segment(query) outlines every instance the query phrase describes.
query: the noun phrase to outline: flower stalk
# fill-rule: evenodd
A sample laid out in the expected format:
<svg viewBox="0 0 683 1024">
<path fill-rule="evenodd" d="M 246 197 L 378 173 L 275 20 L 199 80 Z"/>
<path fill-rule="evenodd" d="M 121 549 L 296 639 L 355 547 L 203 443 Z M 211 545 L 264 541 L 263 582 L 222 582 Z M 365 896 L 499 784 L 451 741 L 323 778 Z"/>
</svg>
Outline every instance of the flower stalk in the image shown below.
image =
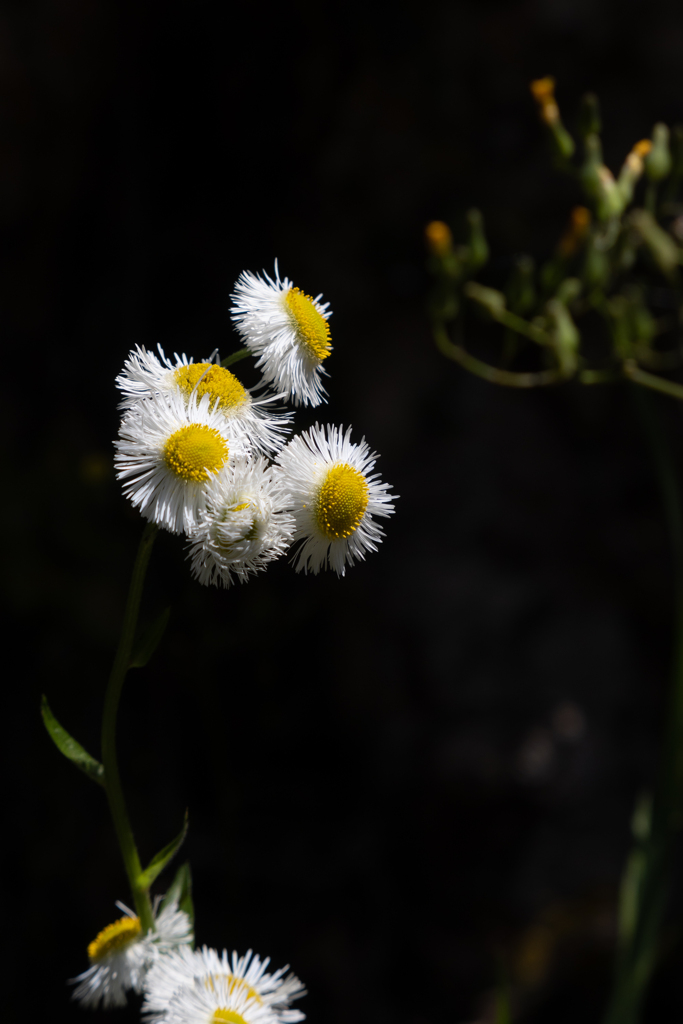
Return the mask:
<svg viewBox="0 0 683 1024">
<path fill-rule="evenodd" d="M 134 904 L 144 933 L 154 928 L 153 912 L 148 887 L 144 883 L 141 863 L 134 839 L 121 784 L 116 751 L 116 725 L 118 708 L 123 685 L 130 664 L 145 576 L 158 526 L 148 522 L 142 535 L 134 566 L 125 609 L 122 631 L 106 691 L 102 724 L 102 736 L 101 741 L 106 793 L 118 841 L 132 893 Z"/>
</svg>

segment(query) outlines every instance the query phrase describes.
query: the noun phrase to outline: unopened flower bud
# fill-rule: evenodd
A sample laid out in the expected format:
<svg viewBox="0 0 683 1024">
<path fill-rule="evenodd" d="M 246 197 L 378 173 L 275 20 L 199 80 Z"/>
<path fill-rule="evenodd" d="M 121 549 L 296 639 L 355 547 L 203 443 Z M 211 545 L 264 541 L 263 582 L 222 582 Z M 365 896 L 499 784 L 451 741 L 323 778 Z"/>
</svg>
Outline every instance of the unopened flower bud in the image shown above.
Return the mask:
<svg viewBox="0 0 683 1024">
<path fill-rule="evenodd" d="M 571 211 L 569 223 L 558 244 L 558 254 L 566 259 L 575 254 L 580 247 L 586 236 L 590 227 L 591 215 L 590 211 L 585 206 L 577 206 Z"/>
<path fill-rule="evenodd" d="M 540 118 L 548 126 L 556 153 L 562 160 L 567 160 L 574 154 L 575 144 L 573 139 L 562 123 L 558 106 L 554 96 L 555 80 L 550 75 L 544 78 L 535 80 L 530 83 L 530 90 L 538 105 Z"/>
<path fill-rule="evenodd" d="M 567 305 L 578 297 L 582 290 L 582 283 L 577 277 L 569 277 L 562 282 L 557 291 L 555 298 L 564 305 Z"/>
<path fill-rule="evenodd" d="M 530 84 L 530 90 L 539 107 L 539 113 L 542 119 L 546 124 L 550 125 L 559 118 L 559 111 L 554 97 L 555 79 L 550 76 L 532 81 Z"/>
<path fill-rule="evenodd" d="M 623 195 L 611 171 L 606 165 L 602 165 L 598 171 L 597 205 L 596 210 L 599 220 L 605 220 L 617 216 L 623 211 L 624 206 Z"/>
<path fill-rule="evenodd" d="M 432 255 L 439 257 L 443 257 L 452 250 L 452 234 L 448 225 L 442 221 L 435 220 L 429 223 L 425 229 L 425 237 L 428 249 Z"/>
<path fill-rule="evenodd" d="M 657 182 L 667 177 L 672 168 L 672 158 L 669 146 L 669 129 L 664 123 L 657 123 L 653 129 L 652 147 L 645 157 L 645 171 L 650 181 Z"/>
<path fill-rule="evenodd" d="M 642 175 L 644 170 L 644 159 L 652 148 L 651 140 L 645 139 L 635 144 L 632 150 L 626 158 L 620 172 L 617 184 L 622 202 L 622 209 L 626 207 L 633 199 L 635 185 Z"/>
</svg>

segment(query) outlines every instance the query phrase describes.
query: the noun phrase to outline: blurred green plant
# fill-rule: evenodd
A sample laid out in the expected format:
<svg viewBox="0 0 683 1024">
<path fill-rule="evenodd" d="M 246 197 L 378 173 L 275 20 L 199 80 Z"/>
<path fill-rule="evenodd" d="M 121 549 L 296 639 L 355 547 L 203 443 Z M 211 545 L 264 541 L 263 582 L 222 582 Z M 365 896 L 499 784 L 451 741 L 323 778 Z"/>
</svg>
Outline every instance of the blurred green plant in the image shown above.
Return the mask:
<svg viewBox="0 0 683 1024">
<path fill-rule="evenodd" d="M 683 202 L 677 198 L 683 177 L 683 128 L 655 124 L 651 138 L 636 142 L 616 177 L 603 161 L 599 104 L 594 94 L 583 96 L 578 121 L 579 147 L 562 122 L 551 77 L 533 81 L 530 88 L 547 131 L 555 168 L 573 178 L 584 200 L 573 208 L 552 256 L 538 267 L 530 255 L 519 256 L 501 290 L 475 280 L 490 258 L 481 212 L 472 209 L 467 214 L 468 241 L 456 246 L 450 226 L 438 220 L 426 227 L 429 267 L 436 281 L 427 305 L 436 345 L 444 355 L 478 377 L 506 387 L 529 388 L 566 384 L 594 385 L 627 380 L 634 385 L 639 415 L 653 455 L 672 545 L 676 608 L 672 682 L 659 777 L 654 794 L 640 796 L 632 819 L 633 845 L 623 874 L 618 911 L 615 980 L 603 1024 L 637 1024 L 652 975 L 662 951 L 662 924 L 669 896 L 676 844 L 683 822 L 683 507 L 674 460 L 647 388 L 683 401 L 683 385 L 666 375 L 683 366 L 681 266 L 683 262 Z M 495 365 L 472 354 L 464 344 L 464 328 L 473 315 L 501 327 L 500 357 Z"/>
<path fill-rule="evenodd" d="M 683 261 L 683 203 L 675 199 L 683 174 L 683 126 L 671 132 L 665 124 L 655 124 L 651 138 L 636 142 L 616 178 L 603 161 L 598 103 L 593 95 L 584 96 L 579 118 L 580 149 L 561 121 L 551 77 L 532 82 L 531 89 L 548 132 L 555 167 L 574 178 L 585 203 L 575 207 L 551 257 L 538 267 L 529 255 L 518 257 L 501 291 L 474 280 L 490 259 L 481 212 L 472 209 L 467 213 L 468 236 L 465 244 L 455 245 L 450 227 L 439 220 L 427 225 L 426 237 L 435 284 L 428 304 L 436 343 L 442 353 L 476 375 L 500 385 L 524 388 L 553 385 L 573 380 L 585 386 L 625 379 L 683 400 L 683 385 L 661 375 L 683 364 L 679 334 L 683 312 L 680 268 Z M 465 348 L 463 326 L 471 311 L 503 327 L 499 366 L 480 360 Z M 537 368 L 527 372 L 513 369 L 514 364 L 528 359 L 530 349 L 535 349 Z M 641 205 L 634 202 L 641 178 L 644 186 Z M 595 316 L 603 326 L 596 340 Z"/>
</svg>

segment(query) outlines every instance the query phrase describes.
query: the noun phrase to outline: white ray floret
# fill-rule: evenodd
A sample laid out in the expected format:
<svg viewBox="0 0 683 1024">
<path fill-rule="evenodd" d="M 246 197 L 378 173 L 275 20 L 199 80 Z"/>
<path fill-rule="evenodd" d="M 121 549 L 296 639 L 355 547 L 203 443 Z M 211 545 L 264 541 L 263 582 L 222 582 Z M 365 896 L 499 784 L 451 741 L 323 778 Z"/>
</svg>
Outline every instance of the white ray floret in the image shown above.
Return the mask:
<svg viewBox="0 0 683 1024">
<path fill-rule="evenodd" d="M 250 576 L 266 567 L 268 563 L 284 554 L 293 539 L 294 519 L 287 509 L 289 497 L 284 493 L 280 478 L 264 457 L 233 459 L 229 467 L 208 485 L 205 497 L 206 507 L 199 515 L 197 528 L 191 533 L 189 555 L 192 574 L 203 585 L 220 585 L 226 588 L 236 581 L 247 582 Z"/>
<path fill-rule="evenodd" d="M 286 966 L 270 974 L 267 970 L 269 959 L 262 960 L 250 950 L 240 958 L 234 951 L 231 957 L 225 949 L 221 954 L 205 946 L 200 950 L 180 949 L 157 960 L 145 979 L 143 1013 L 150 1024 L 211 1024 L 222 1021 L 249 1024 L 295 1024 L 306 1017 L 300 1010 L 290 1008 L 291 1003 L 305 994 L 304 985 Z"/>
<path fill-rule="evenodd" d="M 321 294 L 314 298 L 306 295 L 286 278 L 280 279 L 276 260 L 274 281 L 264 272 L 263 278 L 248 271 L 243 272 L 236 283 L 232 298 L 231 315 L 245 344 L 257 358 L 256 367 L 262 369 L 264 382 L 272 384 L 276 390 L 287 393 L 297 406 L 301 404 L 316 406 L 326 399 L 321 377 L 326 372 L 322 365 L 332 349 L 328 320 L 330 314 L 329 303 L 321 303 Z"/>
<path fill-rule="evenodd" d="M 382 483 L 378 474 L 372 474 L 377 456 L 371 451 L 364 438 L 357 445 L 350 442 L 351 427 L 344 434 L 343 427 L 328 426 L 324 429 L 317 424 L 313 428 L 292 439 L 278 455 L 276 461 L 282 475 L 283 488 L 291 495 L 291 509 L 296 521 L 295 541 L 302 541 L 295 557 L 296 571 L 319 573 L 320 568 L 329 567 L 341 575 L 345 575 L 345 566 L 364 559 L 366 552 L 375 550 L 385 534 L 373 519 L 377 516 L 386 517 L 394 512 L 393 499 L 397 496 L 389 494 L 389 485 Z"/>
<path fill-rule="evenodd" d="M 91 966 L 71 982 L 78 985 L 71 997 L 87 1008 L 96 1008 L 101 1004 L 104 1009 L 126 1005 L 126 992 L 142 993 L 145 976 L 152 965 L 164 956 L 191 943 L 193 939 L 192 925 L 187 914 L 179 909 L 176 902 L 171 901 L 155 915 L 155 929 L 142 934 L 139 918 L 122 903 L 116 903 L 125 915 L 102 930 L 87 948 Z"/>
<path fill-rule="evenodd" d="M 266 454 L 274 454 L 282 447 L 292 419 L 291 414 L 276 404 L 285 394 L 255 397 L 229 369 L 209 360 L 196 363 L 185 355 L 175 354 L 175 363 L 168 359 L 162 348 L 158 345 L 159 357 L 139 345 L 129 353 L 122 372 L 115 380 L 124 397 L 119 407 L 126 411 L 133 409 L 141 401 L 162 394 L 169 395 L 180 393 L 188 404 L 193 394 L 200 400 L 205 395 L 209 395 L 211 407 L 219 410 L 225 417 L 234 436 Z"/>
<path fill-rule="evenodd" d="M 230 425 L 218 410 L 210 408 L 210 398 L 206 394 L 199 402 L 194 394 L 187 404 L 179 393 L 167 396 L 159 395 L 137 404 L 122 421 L 116 446 L 115 464 L 118 478 L 123 481 L 124 493 L 140 511 L 145 518 L 174 533 L 189 532 L 197 526 L 199 513 L 205 509 L 205 496 L 208 482 L 229 465 L 229 459 L 244 454 L 244 443 L 229 432 Z"/>
</svg>

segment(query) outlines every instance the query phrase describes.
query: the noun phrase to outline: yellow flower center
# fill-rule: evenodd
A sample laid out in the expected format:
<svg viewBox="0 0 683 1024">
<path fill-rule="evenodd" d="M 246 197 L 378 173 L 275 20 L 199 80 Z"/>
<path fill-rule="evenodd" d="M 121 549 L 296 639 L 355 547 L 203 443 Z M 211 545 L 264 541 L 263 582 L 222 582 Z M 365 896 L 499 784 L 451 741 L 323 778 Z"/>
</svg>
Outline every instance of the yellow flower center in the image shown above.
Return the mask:
<svg viewBox="0 0 683 1024">
<path fill-rule="evenodd" d="M 206 362 L 183 365 L 175 370 L 174 377 L 179 388 L 188 396 L 196 389 L 198 400 L 208 393 L 212 407 L 216 405 L 224 411 L 237 409 L 248 401 L 249 394 L 234 374 L 222 366 Z"/>
<path fill-rule="evenodd" d="M 262 1005 L 262 1000 L 256 990 L 252 987 L 242 978 L 237 977 L 230 973 L 220 974 L 214 973 L 206 977 L 205 982 L 205 987 L 213 992 L 216 988 L 215 981 L 223 981 L 227 982 L 228 993 L 232 996 L 236 994 L 241 995 L 245 995 L 247 999 L 252 999 L 260 1005 Z M 230 1013 L 235 1011 L 223 1010 L 219 1010 L 220 1013 Z M 234 1018 L 220 1017 L 219 1020 L 231 1020 Z"/>
<path fill-rule="evenodd" d="M 244 1017 L 235 1011 L 225 1008 L 219 1008 L 214 1012 L 211 1024 L 246 1024 Z"/>
<path fill-rule="evenodd" d="M 216 428 L 201 424 L 189 424 L 174 432 L 165 443 L 163 451 L 163 459 L 169 470 L 186 482 L 204 482 L 224 466 L 228 460 L 229 452 L 228 444 Z"/>
<path fill-rule="evenodd" d="M 220 515 L 219 522 L 230 531 L 230 540 L 219 532 L 215 538 L 223 554 L 228 555 L 233 551 L 236 542 L 250 541 L 256 539 L 258 535 L 259 522 L 256 510 L 250 501 L 246 501 L 239 504 L 224 508 Z M 235 514 L 251 510 L 251 517 L 239 517 L 239 522 L 242 526 L 243 532 L 239 538 L 234 538 L 235 520 Z"/>
<path fill-rule="evenodd" d="M 215 981 L 220 980 L 227 981 L 228 993 L 232 996 L 236 994 L 246 996 L 248 1000 L 254 1000 L 258 1005 L 262 1005 L 262 1000 L 254 988 L 248 985 L 246 981 L 231 974 L 216 974 L 208 976 L 205 980 L 205 987 L 215 993 Z M 216 1009 L 211 1020 L 211 1024 L 247 1024 L 243 1016 L 232 1009 L 222 1007 Z"/>
<path fill-rule="evenodd" d="M 91 963 L 99 962 L 111 953 L 122 949 L 137 939 L 141 931 L 141 925 L 138 917 L 125 916 L 104 928 L 88 946 L 87 952 Z"/>
<path fill-rule="evenodd" d="M 293 287 L 285 294 L 285 302 L 299 341 L 311 356 L 321 362 L 328 357 L 331 351 L 331 339 L 329 326 L 327 321 L 317 309 L 312 298 L 305 295 L 298 287 Z"/>
<path fill-rule="evenodd" d="M 368 503 L 368 484 L 363 474 L 349 464 L 341 463 L 332 466 L 328 471 L 318 494 L 315 514 L 318 527 L 325 536 L 332 540 L 347 538 L 356 530 L 362 518 Z"/>
</svg>

